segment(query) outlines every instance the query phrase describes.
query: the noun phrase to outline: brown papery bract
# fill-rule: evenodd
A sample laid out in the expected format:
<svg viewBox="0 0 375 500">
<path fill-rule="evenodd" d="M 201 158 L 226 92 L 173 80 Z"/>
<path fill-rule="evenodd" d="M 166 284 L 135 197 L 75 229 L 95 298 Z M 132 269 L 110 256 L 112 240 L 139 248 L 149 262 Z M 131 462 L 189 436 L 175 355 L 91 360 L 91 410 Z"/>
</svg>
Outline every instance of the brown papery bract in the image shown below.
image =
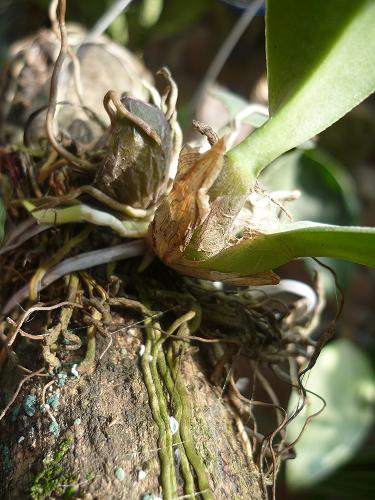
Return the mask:
<svg viewBox="0 0 375 500">
<path fill-rule="evenodd" d="M 209 150 L 204 153 L 199 153 L 198 149 L 185 145 L 180 154 L 177 174 L 171 191 L 156 211 L 153 223 L 150 228 L 150 236 L 155 253 L 168 265 L 176 263 L 182 259 L 185 250 L 192 238 L 194 232 L 205 220 L 211 211 L 210 200 L 208 192 L 220 173 L 224 164 L 225 141 L 223 137 Z"/>
</svg>

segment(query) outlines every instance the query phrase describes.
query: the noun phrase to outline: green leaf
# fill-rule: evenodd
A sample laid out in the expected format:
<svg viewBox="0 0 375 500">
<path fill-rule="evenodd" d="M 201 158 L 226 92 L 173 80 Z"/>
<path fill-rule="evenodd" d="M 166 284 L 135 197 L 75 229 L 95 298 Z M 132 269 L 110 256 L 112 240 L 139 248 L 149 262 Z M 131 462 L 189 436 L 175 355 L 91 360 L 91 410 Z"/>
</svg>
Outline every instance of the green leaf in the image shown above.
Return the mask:
<svg viewBox="0 0 375 500">
<path fill-rule="evenodd" d="M 23 205 L 39 223 L 52 224 L 58 225 L 63 224 L 87 222 L 99 226 L 105 226 L 109 227 L 120 236 L 128 238 L 134 237 L 136 238 L 143 237 L 147 234 L 148 222 L 140 220 L 121 220 L 109 213 L 92 208 L 84 204 L 78 204 L 63 208 L 45 209 L 36 210 L 35 206 L 27 200 L 23 200 Z"/>
<path fill-rule="evenodd" d="M 313 256 L 318 257 L 333 257 L 354 262 L 375 268 L 375 228 L 335 226 L 302 221 L 300 222 L 287 224 L 276 232 L 260 235 L 242 242 L 225 250 L 214 256 L 196 263 L 197 267 L 219 272 L 236 274 L 240 276 L 249 276 L 271 270 L 296 258 Z"/>
<path fill-rule="evenodd" d="M 270 120 L 227 154 L 229 162 L 240 166 L 247 166 L 255 177 L 268 164 L 283 153 L 297 146 L 325 129 L 344 115 L 374 91 L 375 87 L 375 6 L 374 0 L 315 0 L 311 1 L 291 0 L 268 0 L 266 23 L 267 62 L 269 89 Z"/>
<path fill-rule="evenodd" d="M 306 387 L 326 399 L 327 406 L 321 415 L 311 421 L 302 437 L 294 447 L 298 458 L 287 462 L 286 467 L 287 484 L 293 488 L 298 488 L 310 486 L 328 475 L 354 455 L 369 430 L 374 419 L 375 385 L 375 377 L 370 363 L 362 351 L 349 341 L 341 339 L 332 342 L 324 348 L 309 376 L 306 380 Z M 300 414 L 290 424 L 287 430 L 287 439 L 290 443 L 298 436 L 307 417 L 321 408 L 321 401 L 312 395 L 308 398 L 308 404 Z M 293 393 L 288 406 L 288 415 L 295 410 L 297 403 L 297 395 Z"/>
<path fill-rule="evenodd" d="M 125 12 L 120 13 L 107 29 L 107 30 L 112 39 L 117 43 L 121 45 L 125 45 L 128 41 L 129 37 L 127 20 Z"/>
<path fill-rule="evenodd" d="M 371 29 L 363 29 L 372 25 L 374 9 L 372 0 L 332 0 L 328 2 L 321 0 L 302 2 L 298 0 L 267 0 L 267 68 L 269 92 L 269 106 L 271 115 L 299 99 L 301 94 L 306 95 L 312 91 L 316 97 L 317 90 L 321 90 L 318 103 L 324 104 L 331 108 L 317 111 L 315 101 L 310 104 L 309 119 L 325 121 L 324 115 L 333 113 L 338 118 L 341 113 L 336 109 L 341 106 L 345 108 L 357 103 L 362 93 L 362 98 L 373 89 L 373 76 L 369 78 L 370 68 L 366 62 L 372 59 L 371 46 L 375 42 Z M 329 81 L 324 81 L 323 76 L 327 77 Z M 333 73 L 337 68 L 340 73 Z M 342 103 L 343 98 L 347 104 Z"/>
<path fill-rule="evenodd" d="M 267 165 L 287 151 L 302 144 L 331 125 L 375 90 L 375 1 L 371 0 L 268 0 L 266 21 L 267 59 L 271 116 L 269 120 L 226 154 L 223 168 L 209 192 L 211 205 L 215 207 L 205 223 L 205 227 L 210 227 L 210 239 L 219 239 L 224 234 L 229 234 L 233 219 L 242 209 L 256 178 Z M 201 247 L 205 248 L 207 238 L 198 231 Z M 273 259 L 261 256 L 262 263 Z M 318 248 L 314 245 L 310 255 L 316 253 Z M 260 245 L 263 240 L 258 238 L 256 245 Z M 331 257 L 336 253 L 330 250 Z M 302 254 L 307 255 L 305 247 Z M 220 224 L 219 231 L 214 229 Z"/>
<path fill-rule="evenodd" d="M 354 225 L 358 223 L 359 217 L 359 203 L 352 180 L 341 164 L 334 159 L 323 150 L 318 148 L 304 152 L 295 150 L 285 154 L 276 160 L 266 169 L 262 173 L 260 177 L 261 184 L 268 191 L 291 191 L 295 189 L 301 190 L 301 197 L 287 205 L 288 210 L 295 220 L 307 220 L 332 224 Z M 350 284 L 355 266 L 342 261 L 331 259 L 327 263 L 335 272 L 342 287 L 346 288 Z M 321 267 L 311 260 L 306 260 L 305 264 L 310 268 L 319 269 L 325 292 L 333 296 L 336 292 L 336 287 L 331 274 L 328 270 Z"/>
</svg>

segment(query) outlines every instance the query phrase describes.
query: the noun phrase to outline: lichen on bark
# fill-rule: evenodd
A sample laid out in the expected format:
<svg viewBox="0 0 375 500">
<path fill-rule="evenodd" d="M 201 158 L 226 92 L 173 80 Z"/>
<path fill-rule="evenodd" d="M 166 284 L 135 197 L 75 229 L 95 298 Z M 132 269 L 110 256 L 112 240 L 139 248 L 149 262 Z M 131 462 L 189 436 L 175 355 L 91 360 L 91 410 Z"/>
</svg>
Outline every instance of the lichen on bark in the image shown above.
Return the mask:
<svg viewBox="0 0 375 500">
<path fill-rule="evenodd" d="M 0 488 L 2 498 L 8 499 L 25 498 L 34 491 L 34 497 L 42 484 L 43 474 L 58 457 L 61 470 L 53 486 L 55 494 L 65 486 L 72 498 L 106 498 L 111 499 L 132 498 L 137 499 L 149 494 L 164 497 L 160 485 L 161 462 L 159 457 L 160 449 L 158 426 L 153 417 L 142 368 L 145 358 L 139 356 L 140 332 L 128 341 L 126 355 L 119 353 L 124 344 L 116 342 L 92 375 L 77 379 L 71 378 L 61 390 L 59 410 L 56 414 L 61 435 L 57 438 L 48 431 L 49 419 L 39 408 L 32 418 L 21 413 L 13 422 L 10 414 L 3 423 L 1 430 L 1 441 L 9 447 L 12 470 L 3 476 Z M 192 441 L 192 448 L 203 465 L 211 498 L 243 498 L 257 500 L 262 498 L 260 487 L 259 473 L 255 467 L 249 467 L 249 461 L 229 407 L 220 394 L 207 380 L 207 365 L 203 355 L 186 353 L 179 364 L 179 382 L 183 387 L 182 403 L 188 396 L 192 414 L 188 426 Z M 174 452 L 172 467 L 175 474 L 177 496 L 183 496 L 184 486 L 181 455 Z M 39 381 L 26 386 L 20 397 L 27 395 L 32 389 L 39 397 L 42 385 Z M 167 388 L 163 387 L 163 396 L 168 406 L 172 403 Z M 118 467 L 125 471 L 122 482 L 117 478 L 115 472 Z M 26 437 L 21 443 L 16 441 L 21 433 Z M 179 449 L 182 444 L 175 441 L 173 449 Z M 161 346 L 161 357 L 169 355 Z M 195 481 L 197 477 L 193 468 L 191 473 Z"/>
</svg>

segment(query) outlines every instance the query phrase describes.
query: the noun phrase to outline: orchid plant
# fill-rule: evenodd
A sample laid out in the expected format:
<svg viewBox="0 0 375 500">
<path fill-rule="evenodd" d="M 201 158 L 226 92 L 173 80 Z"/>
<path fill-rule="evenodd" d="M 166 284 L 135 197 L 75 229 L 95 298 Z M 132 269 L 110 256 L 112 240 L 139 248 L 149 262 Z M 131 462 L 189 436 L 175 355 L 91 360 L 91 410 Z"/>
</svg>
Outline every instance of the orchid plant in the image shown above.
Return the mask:
<svg viewBox="0 0 375 500">
<path fill-rule="evenodd" d="M 163 192 L 158 191 L 158 203 L 146 210 L 137 208 L 142 205 L 132 199 L 133 206 L 121 205 L 121 210 L 129 219 L 123 220 L 81 204 L 52 211 L 39 210 L 25 199 L 24 206 L 40 223 L 59 224 L 88 221 L 93 224 L 109 226 L 121 237 L 146 238 L 156 255 L 167 265 L 188 276 L 243 285 L 277 284 L 278 276 L 271 270 L 299 257 L 331 257 L 375 267 L 375 228 L 332 225 L 306 221 L 281 222 L 265 224 L 259 229 L 249 209 L 249 199 L 256 189 L 258 176 L 271 162 L 317 135 L 338 120 L 375 91 L 375 37 L 372 30 L 375 20 L 375 4 L 370 0 L 317 0 L 306 2 L 295 0 L 266 0 L 266 47 L 269 105 L 269 119 L 240 143 L 228 150 L 226 136 L 220 138 L 208 127 L 200 125 L 200 131 L 206 136 L 212 148 L 203 153 L 197 148 L 186 145 L 181 150 L 176 174 L 171 189 L 167 188 L 165 174 L 163 178 Z M 121 122 L 120 133 L 123 126 L 139 127 L 138 132 L 151 149 L 147 153 L 153 157 L 153 149 L 164 147 L 150 129 L 145 112 L 133 106 L 132 119 L 124 122 L 124 116 L 131 114 L 120 102 L 117 115 L 111 110 L 111 125 Z M 92 185 L 80 189 L 118 211 L 118 203 Z M 168 110 L 168 98 L 157 98 L 164 115 L 176 118 L 173 110 Z M 139 180 L 150 178 L 146 164 L 138 164 Z M 178 138 L 178 124 L 174 118 L 172 132 Z M 169 88 L 174 101 L 176 96 L 171 78 Z M 145 244 L 141 244 L 139 252 L 145 252 Z M 112 136 L 118 130 L 113 125 Z"/>
<path fill-rule="evenodd" d="M 273 160 L 323 131 L 371 94 L 375 89 L 375 37 L 372 28 L 375 22 L 375 4 L 370 0 L 338 0 L 301 2 L 297 0 L 267 0 L 266 19 L 266 46 L 270 117 L 265 123 L 232 149 L 226 152 L 225 139 L 211 140 L 211 150 L 201 154 L 197 149 L 186 146 L 181 153 L 178 171 L 172 189 L 157 210 L 150 231 L 152 244 L 157 255 L 168 265 L 188 275 L 240 284 L 259 284 L 276 283 L 278 279 L 272 269 L 298 257 L 333 257 L 375 267 L 375 228 L 336 226 L 305 221 L 291 222 L 259 231 L 251 231 L 251 218 L 244 218 L 243 211 L 259 175 Z"/>
</svg>

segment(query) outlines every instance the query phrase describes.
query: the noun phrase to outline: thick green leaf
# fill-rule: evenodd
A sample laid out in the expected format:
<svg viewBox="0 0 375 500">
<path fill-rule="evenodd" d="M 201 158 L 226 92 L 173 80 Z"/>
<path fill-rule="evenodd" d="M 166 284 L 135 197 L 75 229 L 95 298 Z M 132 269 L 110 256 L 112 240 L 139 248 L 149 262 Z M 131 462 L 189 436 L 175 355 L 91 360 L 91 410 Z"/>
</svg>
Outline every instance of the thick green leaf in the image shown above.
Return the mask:
<svg viewBox="0 0 375 500">
<path fill-rule="evenodd" d="M 288 485 L 293 488 L 305 487 L 315 483 L 328 475 L 354 455 L 367 433 L 374 419 L 375 385 L 375 377 L 368 359 L 353 343 L 341 339 L 333 342 L 324 348 L 309 376 L 306 380 L 306 387 L 326 399 L 327 406 L 323 413 L 311 421 L 301 439 L 295 446 L 297 458 L 286 463 L 286 473 Z M 287 432 L 287 438 L 290 443 L 297 437 L 302 428 L 306 418 L 320 408 L 322 403 L 318 398 L 311 395 L 307 406 L 289 426 Z M 297 403 L 297 395 L 293 394 L 289 402 L 288 409 L 289 415 L 295 410 Z"/>
<path fill-rule="evenodd" d="M 255 176 L 268 164 L 277 157 L 322 131 L 339 119 L 373 92 L 375 87 L 375 1 L 371 0 L 268 0 L 266 24 L 267 62 L 271 119 L 228 153 L 228 159 L 239 167 L 247 165 Z"/>
<path fill-rule="evenodd" d="M 322 102 L 333 109 L 329 111 L 339 117 L 338 106 L 352 106 L 363 91 L 364 95 L 373 88 L 373 80 L 367 76 L 371 70 L 365 62 L 372 58 L 371 47 L 374 37 L 371 29 L 363 30 L 366 26 L 370 27 L 373 19 L 373 0 L 329 0 L 310 0 L 303 2 L 299 0 L 267 0 L 267 69 L 269 92 L 269 106 L 271 115 L 299 98 L 300 93 L 317 92 L 311 86 L 319 87 L 322 91 L 318 102 L 311 102 L 309 118 L 322 119 L 327 110 L 320 110 L 318 115 L 314 108 Z M 339 69 L 339 73 L 332 73 L 332 69 Z M 343 97 L 347 104 L 340 102 Z M 328 99 L 328 95 L 336 98 Z M 324 75 L 329 81 L 323 80 Z M 353 91 L 353 86 L 359 89 Z"/>
<path fill-rule="evenodd" d="M 318 257 L 333 257 L 354 262 L 375 268 L 375 228 L 336 226 L 303 221 L 286 225 L 279 231 L 258 236 L 252 239 L 246 240 L 221 252 L 217 255 L 198 263 L 197 267 L 224 273 L 234 273 L 240 276 L 249 276 L 271 270 L 296 258 L 313 256 Z"/>
<path fill-rule="evenodd" d="M 210 227 L 210 239 L 219 239 L 223 233 L 229 233 L 232 222 L 244 205 L 256 178 L 267 165 L 287 151 L 303 143 L 326 128 L 348 112 L 375 90 L 375 0 L 268 0 L 266 25 L 267 55 L 271 117 L 266 123 L 251 134 L 242 142 L 226 153 L 224 167 L 209 191 L 210 203 L 216 207 L 207 218 L 206 227 Z M 206 243 L 205 236 L 199 233 L 202 249 Z M 315 244 L 310 255 L 317 252 Z M 257 246 L 263 240 L 257 240 Z M 214 232 L 219 224 L 219 230 Z"/>
<path fill-rule="evenodd" d="M 266 169 L 262 173 L 260 177 L 261 184 L 269 191 L 289 191 L 296 189 L 301 190 L 301 197 L 297 200 L 287 204 L 288 211 L 292 214 L 294 220 L 307 220 L 337 225 L 354 225 L 358 223 L 359 215 L 359 203 L 352 180 L 343 167 L 329 155 L 321 149 L 317 149 L 306 151 L 294 150 L 285 154 L 276 160 Z M 346 288 L 350 284 L 355 266 L 339 260 L 331 259 L 327 263 L 335 272 L 342 287 Z M 316 269 L 318 267 L 326 294 L 333 295 L 337 292 L 331 273 L 311 260 L 306 260 L 305 264 L 310 268 Z"/>
</svg>

